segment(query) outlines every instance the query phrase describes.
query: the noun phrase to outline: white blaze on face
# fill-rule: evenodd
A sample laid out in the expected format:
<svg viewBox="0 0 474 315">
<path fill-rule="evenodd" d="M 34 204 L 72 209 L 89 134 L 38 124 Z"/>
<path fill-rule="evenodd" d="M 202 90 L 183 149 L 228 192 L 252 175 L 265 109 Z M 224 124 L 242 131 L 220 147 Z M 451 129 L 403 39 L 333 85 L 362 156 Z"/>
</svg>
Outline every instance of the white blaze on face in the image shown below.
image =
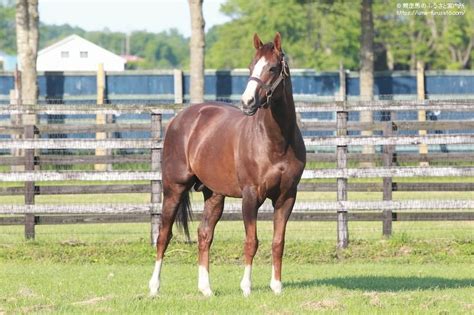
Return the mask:
<svg viewBox="0 0 474 315">
<path fill-rule="evenodd" d="M 255 94 L 258 84 L 255 80 L 250 80 L 247 84 L 246 88 L 241 98 L 242 102 L 247 105 L 252 101 L 255 96 Z M 260 79 L 263 69 L 267 64 L 267 59 L 266 61 L 265 57 L 261 57 L 255 65 L 250 77 L 254 77 Z"/>
</svg>

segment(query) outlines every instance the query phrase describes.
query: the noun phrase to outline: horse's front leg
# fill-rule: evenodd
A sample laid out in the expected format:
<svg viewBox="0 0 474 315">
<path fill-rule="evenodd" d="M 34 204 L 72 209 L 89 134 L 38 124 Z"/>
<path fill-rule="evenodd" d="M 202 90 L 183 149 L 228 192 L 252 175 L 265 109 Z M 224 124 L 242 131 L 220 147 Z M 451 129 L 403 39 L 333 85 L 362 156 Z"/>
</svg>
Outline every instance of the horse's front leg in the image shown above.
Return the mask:
<svg viewBox="0 0 474 315">
<path fill-rule="evenodd" d="M 280 294 L 282 290 L 281 276 L 282 266 L 282 255 L 283 257 L 285 239 L 286 225 L 294 205 L 296 197 L 296 191 L 289 196 L 280 196 L 274 203 L 274 230 L 272 246 L 272 273 L 270 287 L 275 294 Z"/>
<path fill-rule="evenodd" d="M 212 291 L 210 286 L 209 273 L 209 252 L 213 239 L 215 227 L 221 217 L 224 205 L 224 196 L 216 194 L 206 188 L 203 192 L 205 200 L 205 204 L 201 222 L 198 229 L 199 263 L 199 269 L 198 288 L 204 296 L 212 296 Z"/>
<path fill-rule="evenodd" d="M 251 292 L 251 276 L 253 259 L 258 248 L 257 225 L 257 211 L 262 202 L 258 200 L 256 189 L 252 188 L 247 188 L 243 190 L 242 203 L 242 211 L 246 235 L 244 247 L 244 258 L 245 266 L 244 273 L 240 285 L 244 296 L 249 296 Z"/>
</svg>

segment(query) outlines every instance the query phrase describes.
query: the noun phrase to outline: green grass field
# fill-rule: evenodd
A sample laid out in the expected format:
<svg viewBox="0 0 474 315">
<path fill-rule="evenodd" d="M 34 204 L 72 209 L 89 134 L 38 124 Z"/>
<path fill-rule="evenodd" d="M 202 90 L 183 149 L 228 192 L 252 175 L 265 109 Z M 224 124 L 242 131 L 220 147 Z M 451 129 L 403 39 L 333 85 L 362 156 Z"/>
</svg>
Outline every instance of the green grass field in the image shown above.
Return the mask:
<svg viewBox="0 0 474 315">
<path fill-rule="evenodd" d="M 149 244 L 149 224 L 113 224 L 38 226 L 36 241 L 24 241 L 22 226 L 0 227 L 0 314 L 21 313 L 56 313 L 183 314 L 297 314 L 318 312 L 356 314 L 473 314 L 474 308 L 474 222 L 394 222 L 394 236 L 388 240 L 381 237 L 381 223 L 357 222 L 350 223 L 351 243 L 348 249 L 338 252 L 335 248 L 335 224 L 331 222 L 289 222 L 283 273 L 284 293 L 275 297 L 268 287 L 271 267 L 271 222 L 259 222 L 259 236 L 261 244 L 255 260 L 252 295 L 246 299 L 240 294 L 239 283 L 243 272 L 242 259 L 243 228 L 241 222 L 220 222 L 217 227 L 215 241 L 212 249 L 211 284 L 216 296 L 206 299 L 197 291 L 197 244 L 186 244 L 178 230 L 168 250 L 162 274 L 162 287 L 159 297 L 152 299 L 147 296 L 147 283 L 153 269 L 154 251 Z M 193 222 L 192 231 L 198 226 Z"/>
<path fill-rule="evenodd" d="M 239 285 L 243 270 L 242 259 L 244 231 L 242 222 L 219 222 L 211 255 L 211 283 L 215 296 L 208 299 L 201 296 L 197 289 L 197 245 L 186 243 L 178 231 L 167 252 L 162 274 L 162 288 L 159 297 L 152 299 L 147 296 L 147 284 L 153 268 L 154 250 L 149 244 L 149 224 L 109 224 L 36 226 L 36 241 L 24 241 L 23 226 L 0 226 L 0 315 L 23 313 L 103 314 L 107 313 L 126 314 L 310 314 L 314 313 L 347 314 L 474 314 L 474 222 L 455 221 L 439 222 L 393 222 L 393 236 L 389 239 L 382 238 L 382 222 L 349 222 L 350 244 L 348 250 L 336 251 L 336 222 L 288 222 L 283 274 L 284 290 L 282 296 L 274 296 L 268 286 L 270 278 L 272 222 L 258 222 L 260 247 L 255 260 L 252 295 L 247 299 L 242 296 Z M 102 194 L 99 199 L 97 195 L 36 196 L 36 204 L 103 203 L 148 203 L 149 194 Z M 474 199 L 473 191 L 461 192 L 394 192 L 393 200 L 414 199 Z M 298 195 L 299 201 L 334 201 L 337 195 L 332 192 L 303 192 Z M 400 178 L 393 181 L 414 182 L 473 182 L 473 177 L 449 178 Z M 382 192 L 349 192 L 349 200 L 382 200 Z M 23 196 L 1 196 L 0 203 L 23 204 Z M 40 185 L 81 184 L 85 182 L 49 182 Z M 351 179 L 350 182 L 378 182 L 382 179 Z M 203 200 L 201 194 L 193 193 L 193 201 Z M 0 183 L 0 187 L 15 186 L 19 183 Z M 321 178 L 312 182 L 333 182 Z M 195 231 L 198 225 L 195 221 L 190 229 Z"/>
</svg>

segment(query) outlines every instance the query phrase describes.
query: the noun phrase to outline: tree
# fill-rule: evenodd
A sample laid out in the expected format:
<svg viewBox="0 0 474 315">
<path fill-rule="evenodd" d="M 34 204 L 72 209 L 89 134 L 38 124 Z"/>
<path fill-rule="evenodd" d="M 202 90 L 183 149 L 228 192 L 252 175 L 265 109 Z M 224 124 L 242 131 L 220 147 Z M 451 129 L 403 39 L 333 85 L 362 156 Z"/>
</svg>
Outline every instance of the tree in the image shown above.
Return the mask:
<svg viewBox="0 0 474 315">
<path fill-rule="evenodd" d="M 13 54 L 16 52 L 15 45 L 16 47 L 15 40 L 15 34 L 14 30 L 15 26 L 15 9 L 13 4 L 6 4 L 0 3 L 0 50 L 1 50 L 9 54 Z"/>
<path fill-rule="evenodd" d="M 374 70 L 374 30 L 372 10 L 372 0 L 362 0 L 360 9 L 361 19 L 361 28 L 360 51 L 360 94 L 363 99 L 372 100 L 373 96 L 374 78 L 373 74 Z"/>
<path fill-rule="evenodd" d="M 204 30 L 205 22 L 203 17 L 202 8 L 203 0 L 188 0 L 190 9 L 191 21 L 191 30 L 192 28 L 190 44 L 190 103 L 199 103 L 204 101 L 204 57 L 205 41 Z"/>
<path fill-rule="evenodd" d="M 373 48 L 374 31 L 372 9 L 372 0 L 361 0 L 360 12 L 361 16 L 361 28 L 360 51 L 360 62 L 361 62 L 359 79 L 361 100 L 373 100 L 374 76 L 374 46 Z M 360 122 L 369 122 L 373 122 L 372 111 L 364 111 L 360 113 Z M 374 146 L 363 146 L 363 153 L 368 154 L 374 154 Z M 363 130 L 361 135 L 368 136 L 373 135 L 370 130 Z M 371 162 L 365 165 L 368 166 L 373 166 Z"/>
<path fill-rule="evenodd" d="M 38 0 L 16 0 L 16 25 L 17 47 L 18 55 L 22 70 L 21 83 L 21 101 L 25 104 L 36 104 L 38 97 L 38 89 L 36 65 L 39 39 L 39 23 Z"/>
<path fill-rule="evenodd" d="M 314 68 L 320 70 L 337 70 L 341 59 L 345 66 L 353 69 L 358 67 L 359 59 L 359 14 L 357 8 L 349 1 L 338 0 L 324 1 L 287 0 L 283 1 L 267 0 L 254 1 L 240 0 L 228 0 L 222 7 L 222 12 L 231 18 L 229 22 L 216 26 L 210 30 L 208 54 L 206 56 L 206 67 L 211 68 L 242 68 L 247 66 L 253 51 L 250 34 L 257 32 L 264 38 L 272 38 L 275 31 L 279 31 L 284 39 L 286 52 L 292 67 L 299 68 Z"/>
</svg>

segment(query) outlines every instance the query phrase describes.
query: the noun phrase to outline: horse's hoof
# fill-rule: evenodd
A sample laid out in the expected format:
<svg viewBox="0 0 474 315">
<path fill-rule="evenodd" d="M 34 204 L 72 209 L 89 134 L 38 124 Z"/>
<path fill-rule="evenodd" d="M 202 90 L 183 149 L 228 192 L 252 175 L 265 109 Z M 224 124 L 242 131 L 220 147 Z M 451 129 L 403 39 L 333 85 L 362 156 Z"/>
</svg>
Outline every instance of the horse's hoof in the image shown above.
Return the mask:
<svg viewBox="0 0 474 315">
<path fill-rule="evenodd" d="M 274 293 L 274 294 L 279 295 L 281 294 L 282 290 L 282 285 L 281 281 L 272 280 L 270 284 L 270 287 Z"/>
<path fill-rule="evenodd" d="M 242 291 L 244 297 L 246 297 L 250 296 L 251 290 L 251 284 L 248 282 L 242 281 L 240 285 L 240 287 Z"/>
<path fill-rule="evenodd" d="M 251 292 L 250 288 L 245 288 L 247 289 L 242 289 L 243 296 L 245 297 L 249 297 L 251 293 Z"/>
<path fill-rule="evenodd" d="M 154 289 L 150 288 L 149 295 L 150 298 L 154 298 L 158 296 L 158 289 Z"/>
<path fill-rule="evenodd" d="M 153 281 L 151 280 L 149 283 L 149 297 L 156 297 L 158 295 L 159 289 L 159 282 Z"/>
<path fill-rule="evenodd" d="M 207 297 L 211 297 L 213 294 L 212 290 L 208 287 L 208 288 L 199 289 L 200 291 L 203 295 L 203 296 Z"/>
</svg>

